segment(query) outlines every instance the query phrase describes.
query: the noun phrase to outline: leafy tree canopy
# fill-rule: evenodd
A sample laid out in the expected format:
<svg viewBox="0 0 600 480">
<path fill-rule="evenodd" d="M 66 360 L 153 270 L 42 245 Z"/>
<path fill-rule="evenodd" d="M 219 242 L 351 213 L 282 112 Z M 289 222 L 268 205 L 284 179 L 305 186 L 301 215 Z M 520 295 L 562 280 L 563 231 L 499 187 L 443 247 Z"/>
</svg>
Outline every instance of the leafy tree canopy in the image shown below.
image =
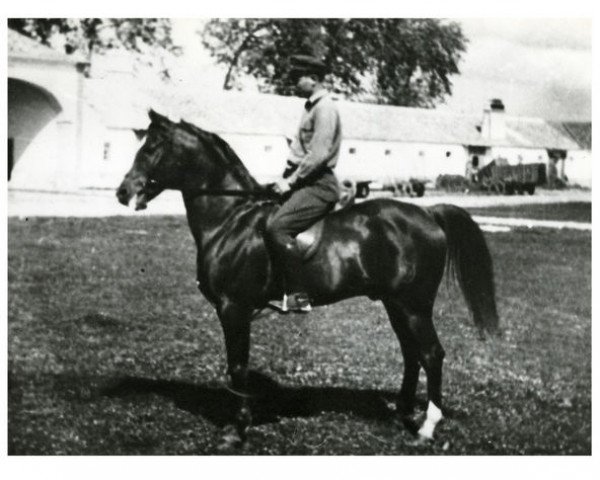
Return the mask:
<svg viewBox="0 0 600 480">
<path fill-rule="evenodd" d="M 149 18 L 10 18 L 8 22 L 8 27 L 32 38 L 43 44 L 54 46 L 58 44 L 63 47 L 66 54 L 78 53 L 91 62 L 94 53 L 102 53 L 112 49 L 120 48 L 137 53 L 151 56 L 157 51 L 164 52 L 179 53 L 178 48 L 174 46 L 171 37 L 171 25 L 169 19 Z"/>
<path fill-rule="evenodd" d="M 213 19 L 207 23 L 202 33 L 203 42 L 218 62 L 229 66 L 223 87 L 229 89 L 234 87 L 236 79 L 245 74 L 258 78 L 260 91 L 290 95 L 294 90 L 286 75 L 289 69 L 289 55 L 296 53 L 312 54 L 320 57 L 330 66 L 332 74 L 327 77 L 334 90 L 350 99 L 370 101 L 386 104 L 422 107 L 432 107 L 452 92 L 451 76 L 459 73 L 458 64 L 466 48 L 467 41 L 458 23 L 437 19 Z"/>
</svg>

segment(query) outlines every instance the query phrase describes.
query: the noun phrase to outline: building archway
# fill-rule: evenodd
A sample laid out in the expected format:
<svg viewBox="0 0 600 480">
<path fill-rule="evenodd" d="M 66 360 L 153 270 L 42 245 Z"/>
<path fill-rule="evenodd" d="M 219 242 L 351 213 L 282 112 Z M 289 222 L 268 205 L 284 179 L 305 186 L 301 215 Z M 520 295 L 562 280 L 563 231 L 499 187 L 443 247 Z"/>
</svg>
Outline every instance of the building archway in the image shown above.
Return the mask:
<svg viewBox="0 0 600 480">
<path fill-rule="evenodd" d="M 8 78 L 8 163 L 7 167 L 9 182 L 14 168 L 24 155 L 28 148 L 35 140 L 43 129 L 59 115 L 63 108 L 54 95 L 42 87 L 26 81 L 14 78 Z"/>
</svg>

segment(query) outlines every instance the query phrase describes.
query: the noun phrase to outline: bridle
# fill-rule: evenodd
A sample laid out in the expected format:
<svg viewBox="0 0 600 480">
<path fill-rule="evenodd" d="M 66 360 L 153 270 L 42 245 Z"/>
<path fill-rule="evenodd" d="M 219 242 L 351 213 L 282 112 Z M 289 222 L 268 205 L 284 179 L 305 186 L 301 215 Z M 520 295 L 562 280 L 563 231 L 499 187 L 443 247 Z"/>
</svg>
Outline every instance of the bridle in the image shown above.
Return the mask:
<svg viewBox="0 0 600 480">
<path fill-rule="evenodd" d="M 273 189 L 273 184 L 267 184 L 258 189 L 247 190 L 233 189 L 209 189 L 205 188 L 189 189 L 185 190 L 195 196 L 220 196 L 243 197 L 262 199 L 269 200 L 281 201 L 282 195 Z M 163 155 L 165 150 L 164 146 L 166 139 L 160 139 L 154 146 L 154 150 L 149 159 L 150 168 L 147 180 L 142 187 L 142 190 L 146 190 L 147 187 L 158 190 L 163 190 L 164 188 L 158 180 L 152 175 L 152 171 L 157 168 Z"/>
</svg>

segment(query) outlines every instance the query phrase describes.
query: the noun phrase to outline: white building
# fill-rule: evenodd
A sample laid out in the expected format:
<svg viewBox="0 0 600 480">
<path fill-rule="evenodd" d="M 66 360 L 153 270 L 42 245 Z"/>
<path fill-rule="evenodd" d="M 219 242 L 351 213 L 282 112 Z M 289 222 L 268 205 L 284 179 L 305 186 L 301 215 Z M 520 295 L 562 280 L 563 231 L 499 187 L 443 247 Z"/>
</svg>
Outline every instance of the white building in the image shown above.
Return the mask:
<svg viewBox="0 0 600 480">
<path fill-rule="evenodd" d="M 304 100 L 292 97 L 234 92 L 181 91 L 175 87 L 152 90 L 135 78 L 126 61 L 100 77 L 87 78 L 83 73 L 89 66 L 9 30 L 8 43 L 8 97 L 9 189 L 65 191 L 87 188 L 115 188 L 131 164 L 140 141 L 135 131 L 147 127 L 147 109 L 152 107 L 175 118 L 181 118 L 224 136 L 259 181 L 268 181 L 281 173 L 287 151 L 286 137 L 291 136 L 298 123 Z M 497 101 L 479 115 L 458 115 L 423 109 L 372 105 L 338 101 L 345 135 L 337 171 L 340 178 L 380 180 L 419 178 L 433 181 L 440 174 L 464 175 L 467 163 L 477 157 L 480 166 L 501 157 L 512 163 L 559 162 L 558 169 L 574 183 L 591 188 L 591 122 L 562 123 L 507 115 Z"/>
<path fill-rule="evenodd" d="M 83 77 L 80 73 L 81 67 L 76 58 L 63 55 L 28 38 L 8 30 L 8 164 L 9 186 L 13 188 L 49 189 L 77 187 L 76 173 L 82 146 L 81 138 Z"/>
</svg>

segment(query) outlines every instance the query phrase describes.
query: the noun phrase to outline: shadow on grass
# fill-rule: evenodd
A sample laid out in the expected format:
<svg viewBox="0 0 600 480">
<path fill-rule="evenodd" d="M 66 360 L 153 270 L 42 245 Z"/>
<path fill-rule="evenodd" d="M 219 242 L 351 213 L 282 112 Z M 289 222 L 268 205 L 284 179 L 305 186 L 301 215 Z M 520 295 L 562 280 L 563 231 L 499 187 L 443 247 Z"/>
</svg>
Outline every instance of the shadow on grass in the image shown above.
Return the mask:
<svg viewBox="0 0 600 480">
<path fill-rule="evenodd" d="M 255 394 L 251 401 L 251 406 L 254 425 L 276 422 L 282 417 L 313 417 L 329 412 L 353 414 L 363 418 L 384 421 L 392 421 L 395 417 L 395 410 L 388 405 L 394 402 L 396 393 L 388 391 L 349 389 L 336 387 L 285 387 L 262 374 L 251 372 L 251 389 Z M 239 405 L 239 398 L 223 386 L 204 386 L 175 381 L 156 380 L 132 377 L 124 377 L 101 389 L 100 394 L 105 396 L 121 398 L 138 395 L 156 394 L 174 402 L 177 407 L 196 415 L 200 415 L 218 426 L 223 426 L 233 421 Z"/>
</svg>

